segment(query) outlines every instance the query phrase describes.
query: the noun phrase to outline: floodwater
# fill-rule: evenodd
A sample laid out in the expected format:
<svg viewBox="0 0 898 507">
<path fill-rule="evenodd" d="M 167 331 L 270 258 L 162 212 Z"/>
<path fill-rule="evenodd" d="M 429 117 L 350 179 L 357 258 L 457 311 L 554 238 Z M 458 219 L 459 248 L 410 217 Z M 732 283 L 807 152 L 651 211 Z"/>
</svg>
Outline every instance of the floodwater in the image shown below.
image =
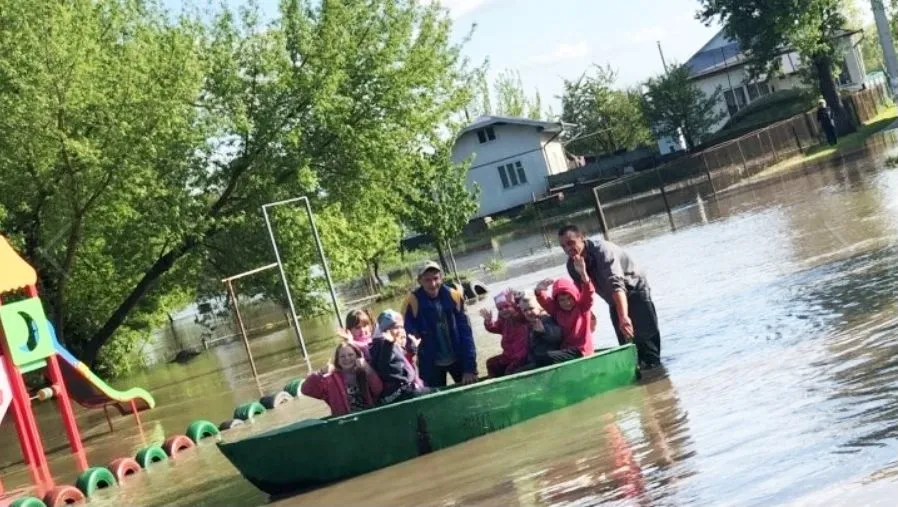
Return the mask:
<svg viewBox="0 0 898 507">
<path fill-rule="evenodd" d="M 898 153 L 894 137 L 882 137 L 877 147 L 858 155 L 804 167 L 675 210 L 676 233 L 669 231 L 667 216 L 654 217 L 611 232 L 648 271 L 660 317 L 665 368 L 636 385 L 439 452 L 302 495 L 280 500 L 279 504 L 342 505 L 586 505 L 602 503 L 613 505 L 895 505 L 898 477 L 898 170 L 884 167 L 884 157 Z M 196 418 L 224 421 L 238 403 L 259 398 L 240 343 L 211 350 L 187 365 L 169 365 L 120 385 L 143 385 L 155 395 L 159 407 L 142 415 L 145 441 L 155 442 L 180 431 Z M 92 505 L 259 505 L 270 500 L 241 477 L 212 444 L 132 478 L 122 487 L 101 492 Z M 144 442 L 130 418 L 114 417 L 115 432 L 110 434 L 102 413 L 78 411 L 92 465 L 133 454 Z M 264 392 L 275 390 L 306 369 L 288 331 L 252 341 Z M 563 257 L 558 248 L 508 262 L 507 280 L 494 286 L 528 288 L 543 278 L 563 275 Z M 73 481 L 75 468 L 51 404 L 38 406 L 43 436 L 54 453 L 51 466 L 61 481 Z M 326 415 L 325 404 L 305 397 L 264 416 L 235 434 L 254 432 L 303 417 Z M 24 486 L 29 479 L 18 459 L 15 433 L 7 421 L 0 432 L 0 474 L 7 488 Z M 498 338 L 477 332 L 480 362 L 498 351 Z M 598 347 L 615 343 L 603 309 L 599 308 Z M 481 329 L 477 312 L 488 300 L 468 307 L 476 328 Z M 317 368 L 330 352 L 322 349 L 312 357 Z M 371 428 L 371 439 L 390 428 Z M 541 234 L 517 241 L 543 242 Z"/>
</svg>

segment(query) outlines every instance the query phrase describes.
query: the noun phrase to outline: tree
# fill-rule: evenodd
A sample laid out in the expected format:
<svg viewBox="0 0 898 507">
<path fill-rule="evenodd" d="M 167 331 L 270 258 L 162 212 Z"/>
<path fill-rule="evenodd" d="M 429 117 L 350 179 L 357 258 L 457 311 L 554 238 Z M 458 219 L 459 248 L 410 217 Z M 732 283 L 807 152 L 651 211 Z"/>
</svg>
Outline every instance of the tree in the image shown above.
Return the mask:
<svg viewBox="0 0 898 507">
<path fill-rule="evenodd" d="M 641 97 L 638 93 L 628 90 L 619 90 L 614 88 L 616 76 L 610 67 L 595 66 L 593 74 L 584 74 L 575 81 L 565 80 L 562 101 L 562 121 L 577 125 L 577 131 L 566 149 L 578 155 L 590 155 L 609 154 L 624 149 L 632 149 L 643 144 L 650 143 L 652 139 L 641 106 Z"/>
<path fill-rule="evenodd" d="M 476 92 L 467 110 L 469 116 L 496 115 L 527 118 L 539 120 L 544 117 L 540 95 L 537 90 L 532 97 L 528 97 L 519 72 L 508 69 L 499 74 L 491 90 L 485 71 L 481 71 L 477 78 Z"/>
<path fill-rule="evenodd" d="M 398 240 L 399 203 L 392 187 L 413 185 L 421 147 L 437 136 L 449 117 L 469 101 L 470 76 L 458 45 L 451 43 L 451 21 L 437 5 L 387 0 L 318 2 L 314 0 L 283 0 L 279 19 L 263 25 L 256 7 L 220 11 L 211 17 L 187 16 L 173 22 L 155 3 L 124 0 L 75 0 L 68 2 L 0 2 L 0 129 L 0 204 L 8 213 L 1 226 L 41 273 L 40 286 L 61 335 L 86 363 L 95 363 L 102 349 L 104 364 L 115 366 L 137 336 L 146 336 L 167 309 L 193 300 L 199 291 L 220 291 L 220 277 L 268 263 L 272 256 L 259 209 L 263 203 L 303 195 L 310 197 L 335 276 L 344 278 L 363 271 L 366 257 Z M 293 290 L 301 301 L 310 301 L 319 281 L 310 267 L 318 262 L 303 213 L 281 208 L 273 216 Z M 259 277 L 259 290 L 269 295 L 281 294 L 274 275 Z M 299 311 L 315 311 L 312 303 Z"/>
<path fill-rule="evenodd" d="M 754 76 L 780 72 L 780 55 L 789 48 L 796 50 L 805 61 L 809 62 L 817 81 L 819 90 L 833 111 L 839 131 L 844 134 L 855 129 L 842 104 L 834 76 L 834 69 L 840 58 L 837 52 L 840 37 L 844 32 L 846 23 L 841 0 L 802 0 L 795 2 L 771 2 L 767 0 L 699 0 L 702 7 L 698 14 L 699 19 L 707 23 L 715 18 L 719 18 L 729 36 L 737 40 L 751 58 L 750 67 Z"/>
<path fill-rule="evenodd" d="M 419 155 L 418 165 L 419 185 L 406 189 L 405 194 L 408 203 L 405 221 L 410 229 L 429 236 L 437 249 L 441 264 L 445 272 L 449 272 L 449 265 L 445 256 L 444 249 L 448 242 L 458 237 L 478 208 L 479 189 L 476 185 L 471 190 L 466 187 L 466 176 L 470 165 L 468 162 L 457 164 L 452 161 L 450 143 L 444 142 L 437 146 L 433 153 Z"/>
<path fill-rule="evenodd" d="M 649 79 L 645 84 L 646 92 L 643 104 L 645 116 L 657 134 L 661 136 L 677 138 L 681 132 L 689 150 L 693 151 L 704 135 L 710 132 L 716 124 L 724 118 L 725 113 L 719 109 L 720 89 L 716 90 L 711 96 L 707 96 L 689 81 L 690 70 L 687 66 L 674 64 L 669 67 L 668 73 Z"/>
</svg>

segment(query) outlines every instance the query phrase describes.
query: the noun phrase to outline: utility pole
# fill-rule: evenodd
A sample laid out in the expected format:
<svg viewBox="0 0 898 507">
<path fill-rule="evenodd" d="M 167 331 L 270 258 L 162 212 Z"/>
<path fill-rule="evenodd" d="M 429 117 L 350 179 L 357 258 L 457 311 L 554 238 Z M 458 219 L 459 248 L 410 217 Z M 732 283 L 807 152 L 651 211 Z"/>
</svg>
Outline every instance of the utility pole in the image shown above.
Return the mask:
<svg viewBox="0 0 898 507">
<path fill-rule="evenodd" d="M 668 69 L 660 41 L 657 41 L 657 45 L 661 59 L 665 74 L 669 73 L 668 72 Z"/>
<path fill-rule="evenodd" d="M 880 44 L 882 48 L 890 90 L 894 99 L 898 96 L 898 61 L 889 25 L 889 21 L 884 8 L 882 0 L 871 0 L 871 6 L 873 11 L 879 37 Z"/>
</svg>

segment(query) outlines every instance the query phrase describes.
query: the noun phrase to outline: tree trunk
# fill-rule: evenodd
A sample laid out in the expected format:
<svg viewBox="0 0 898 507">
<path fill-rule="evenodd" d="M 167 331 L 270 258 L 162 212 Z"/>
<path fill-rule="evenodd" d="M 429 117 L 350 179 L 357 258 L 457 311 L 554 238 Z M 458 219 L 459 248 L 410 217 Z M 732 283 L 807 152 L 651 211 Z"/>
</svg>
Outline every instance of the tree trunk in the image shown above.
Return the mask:
<svg viewBox="0 0 898 507">
<path fill-rule="evenodd" d="M 832 61 L 829 57 L 823 56 L 818 56 L 812 60 L 820 91 L 833 113 L 838 134 L 843 135 L 855 132 L 857 127 L 851 119 L 842 103 L 832 71 Z"/>
<path fill-rule="evenodd" d="M 112 314 L 100 330 L 95 333 L 85 345 L 80 359 L 92 367 L 101 349 L 124 322 L 130 312 L 137 306 L 141 299 L 163 275 L 173 267 L 174 263 L 199 244 L 199 240 L 194 237 L 186 239 L 176 248 L 159 257 L 155 263 L 147 270 L 142 278 L 127 297 Z"/>
<path fill-rule="evenodd" d="M 449 273 L 449 265 L 447 261 L 441 241 L 435 240 L 435 244 L 437 251 L 440 263 L 442 267 L 444 273 Z"/>
<path fill-rule="evenodd" d="M 683 137 L 686 143 L 687 152 L 691 153 L 695 151 L 695 142 L 689 130 L 685 128 L 681 129 Z"/>
</svg>

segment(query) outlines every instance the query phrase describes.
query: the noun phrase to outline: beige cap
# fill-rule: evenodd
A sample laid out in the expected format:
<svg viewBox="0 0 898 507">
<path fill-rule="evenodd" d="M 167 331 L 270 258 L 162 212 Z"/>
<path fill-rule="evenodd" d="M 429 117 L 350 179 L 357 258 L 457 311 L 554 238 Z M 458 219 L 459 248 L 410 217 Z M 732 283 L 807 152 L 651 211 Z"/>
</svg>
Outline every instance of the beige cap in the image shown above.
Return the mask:
<svg viewBox="0 0 898 507">
<path fill-rule="evenodd" d="M 442 268 L 439 263 L 435 262 L 431 260 L 428 260 L 420 266 L 417 272 L 417 276 L 422 276 L 426 272 L 432 270 L 436 270 L 442 273 Z"/>
</svg>

